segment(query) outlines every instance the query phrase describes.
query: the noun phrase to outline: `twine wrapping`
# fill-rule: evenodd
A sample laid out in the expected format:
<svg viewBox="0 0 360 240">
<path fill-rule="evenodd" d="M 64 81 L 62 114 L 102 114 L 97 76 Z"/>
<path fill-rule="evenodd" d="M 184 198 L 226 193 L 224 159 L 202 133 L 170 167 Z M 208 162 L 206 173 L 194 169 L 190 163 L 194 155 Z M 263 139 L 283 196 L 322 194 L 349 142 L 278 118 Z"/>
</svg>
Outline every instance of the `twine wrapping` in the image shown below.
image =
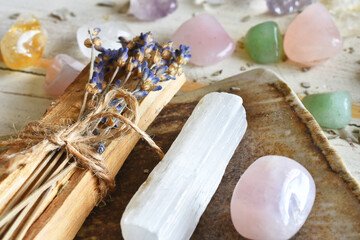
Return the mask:
<svg viewBox="0 0 360 240">
<path fill-rule="evenodd" d="M 57 126 L 51 125 L 38 121 L 29 123 L 22 133 L 15 139 L 0 142 L 0 146 L 21 146 L 27 148 L 23 151 L 12 154 L 1 156 L 0 163 L 0 173 L 2 173 L 2 178 L 6 176 L 18 168 L 32 161 L 36 158 L 33 153 L 34 148 L 39 147 L 45 147 L 44 151 L 48 152 L 62 148 L 69 154 L 73 156 L 79 164 L 87 169 L 91 170 L 98 180 L 99 200 L 106 196 L 108 189 L 112 189 L 115 185 L 114 178 L 111 174 L 103 158 L 94 149 L 93 144 L 106 141 L 120 138 L 129 133 L 131 129 L 138 133 L 159 155 L 162 158 L 164 154 L 161 150 L 149 136 L 137 126 L 139 119 L 137 99 L 129 92 L 119 88 L 119 89 L 109 91 L 99 102 L 91 112 L 81 119 L 70 126 Z M 91 127 L 105 117 L 119 120 L 123 125 L 98 135 L 91 134 Z M 115 111 L 108 107 L 109 103 L 115 98 L 123 98 L 126 104 L 128 109 L 123 115 Z M 27 156 L 19 158 L 19 154 Z"/>
</svg>

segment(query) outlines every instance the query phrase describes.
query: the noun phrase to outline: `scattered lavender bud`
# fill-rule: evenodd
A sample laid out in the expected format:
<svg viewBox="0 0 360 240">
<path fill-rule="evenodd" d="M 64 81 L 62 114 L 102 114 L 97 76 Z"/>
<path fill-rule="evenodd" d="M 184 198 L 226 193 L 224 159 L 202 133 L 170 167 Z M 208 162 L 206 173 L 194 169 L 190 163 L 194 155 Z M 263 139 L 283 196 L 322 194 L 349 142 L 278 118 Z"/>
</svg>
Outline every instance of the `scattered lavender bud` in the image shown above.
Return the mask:
<svg viewBox="0 0 360 240">
<path fill-rule="evenodd" d="M 230 89 L 228 90 L 233 91 L 239 91 L 241 89 L 238 87 L 230 87 Z"/>
</svg>

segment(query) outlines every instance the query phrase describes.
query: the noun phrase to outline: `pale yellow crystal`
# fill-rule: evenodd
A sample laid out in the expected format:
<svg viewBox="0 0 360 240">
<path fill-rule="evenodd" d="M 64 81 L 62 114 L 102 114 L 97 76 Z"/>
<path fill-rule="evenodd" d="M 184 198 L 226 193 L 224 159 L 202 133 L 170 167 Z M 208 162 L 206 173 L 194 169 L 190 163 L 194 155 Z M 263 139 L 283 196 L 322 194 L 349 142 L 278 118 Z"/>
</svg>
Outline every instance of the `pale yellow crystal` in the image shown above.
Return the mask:
<svg viewBox="0 0 360 240">
<path fill-rule="evenodd" d="M 4 36 L 0 44 L 3 60 L 8 67 L 14 69 L 23 69 L 35 65 L 37 61 L 41 58 L 47 39 L 46 33 L 42 27 L 39 21 L 35 16 L 28 14 L 20 15 L 12 27 L 8 31 Z"/>
</svg>

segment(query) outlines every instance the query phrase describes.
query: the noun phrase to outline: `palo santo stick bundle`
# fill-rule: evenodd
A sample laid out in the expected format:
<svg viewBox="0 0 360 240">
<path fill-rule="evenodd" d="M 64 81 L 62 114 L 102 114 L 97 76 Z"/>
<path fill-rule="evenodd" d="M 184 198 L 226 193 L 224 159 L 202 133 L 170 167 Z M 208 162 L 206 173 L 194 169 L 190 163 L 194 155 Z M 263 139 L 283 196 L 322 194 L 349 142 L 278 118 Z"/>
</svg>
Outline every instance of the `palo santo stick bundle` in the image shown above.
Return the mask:
<svg viewBox="0 0 360 240">
<path fill-rule="evenodd" d="M 1 142 L 0 145 L 10 146 L 19 145 L 21 147 L 13 147 L 1 155 L 1 171 L 0 195 L 1 199 L 0 212 L 0 236 L 7 238 L 46 239 L 72 239 L 90 211 L 105 195 L 108 189 L 113 187 L 113 178 L 141 135 L 158 153 L 163 153 L 143 130 L 147 128 L 162 108 L 173 96 L 186 80 L 180 65 L 187 62 L 189 49 L 182 45 L 177 51 L 171 47 L 171 42 L 161 45 L 154 41 L 150 33 L 142 34 L 132 40 L 120 39 L 123 47 L 117 50 L 103 49 L 97 35 L 100 29 L 95 29 L 90 35 L 91 48 L 101 52 L 95 59 L 94 54 L 89 68 L 84 70 L 75 82 L 61 98 L 57 99 L 40 121 L 29 124 L 17 139 Z M 86 90 L 84 95 L 84 85 Z"/>
</svg>

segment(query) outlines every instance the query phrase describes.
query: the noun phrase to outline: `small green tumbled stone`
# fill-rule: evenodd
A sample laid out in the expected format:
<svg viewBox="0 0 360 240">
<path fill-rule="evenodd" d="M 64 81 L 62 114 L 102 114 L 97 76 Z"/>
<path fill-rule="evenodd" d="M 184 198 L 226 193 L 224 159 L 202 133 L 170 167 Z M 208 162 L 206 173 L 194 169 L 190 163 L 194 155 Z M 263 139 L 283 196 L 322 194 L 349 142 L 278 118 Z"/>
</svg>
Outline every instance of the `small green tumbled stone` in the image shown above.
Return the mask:
<svg viewBox="0 0 360 240">
<path fill-rule="evenodd" d="M 255 61 L 259 63 L 274 63 L 284 59 L 283 40 L 277 24 L 273 21 L 269 21 L 257 25 L 251 28 L 248 32 L 245 37 L 245 42 L 244 40 L 245 47 L 251 58 Z"/>
<path fill-rule="evenodd" d="M 302 101 L 304 105 L 310 112 L 314 117 L 321 127 L 328 128 L 336 129 L 345 127 L 346 125 L 350 123 L 352 114 L 351 109 L 351 98 L 349 92 L 345 91 L 341 91 L 343 92 L 338 92 L 318 94 L 309 95 L 305 97 Z"/>
</svg>

